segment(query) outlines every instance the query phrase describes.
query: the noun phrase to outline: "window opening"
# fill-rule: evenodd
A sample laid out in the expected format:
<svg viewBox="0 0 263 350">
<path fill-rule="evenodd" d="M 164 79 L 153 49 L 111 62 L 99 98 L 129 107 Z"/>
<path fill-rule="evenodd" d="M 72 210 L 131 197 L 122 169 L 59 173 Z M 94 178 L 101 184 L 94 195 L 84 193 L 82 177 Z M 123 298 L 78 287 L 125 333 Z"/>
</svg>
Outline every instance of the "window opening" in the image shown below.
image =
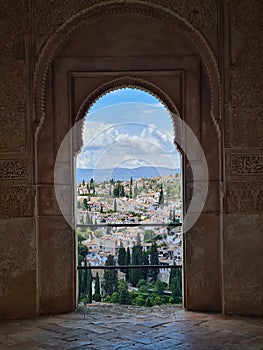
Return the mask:
<svg viewBox="0 0 263 350">
<path fill-rule="evenodd" d="M 174 129 L 169 112 L 161 101 L 155 96 L 138 88 L 121 88 L 107 93 L 98 99 L 90 108 L 85 116 L 83 126 L 83 146 L 76 158 L 76 228 L 78 236 L 78 268 L 79 302 L 86 303 L 104 301 L 150 306 L 166 303 L 182 304 L 182 237 L 181 224 L 182 218 L 181 157 L 174 144 Z"/>
</svg>

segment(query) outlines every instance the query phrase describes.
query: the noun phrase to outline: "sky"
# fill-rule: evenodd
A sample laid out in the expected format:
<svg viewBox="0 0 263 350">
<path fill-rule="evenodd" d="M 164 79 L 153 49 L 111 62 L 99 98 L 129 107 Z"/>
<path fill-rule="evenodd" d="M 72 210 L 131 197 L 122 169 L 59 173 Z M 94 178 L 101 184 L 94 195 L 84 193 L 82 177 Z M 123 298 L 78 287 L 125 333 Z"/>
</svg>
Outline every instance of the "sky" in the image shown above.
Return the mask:
<svg viewBox="0 0 263 350">
<path fill-rule="evenodd" d="M 100 169 L 112 169 L 116 167 L 129 168 L 134 168 L 142 166 L 166 167 L 173 169 L 180 167 L 180 157 L 173 142 L 174 134 L 172 122 L 169 114 L 167 110 L 158 99 L 146 92 L 141 90 L 129 88 L 123 88 L 108 93 L 96 101 L 87 113 L 84 123 L 83 136 L 83 146 L 77 158 L 77 168 Z"/>
</svg>

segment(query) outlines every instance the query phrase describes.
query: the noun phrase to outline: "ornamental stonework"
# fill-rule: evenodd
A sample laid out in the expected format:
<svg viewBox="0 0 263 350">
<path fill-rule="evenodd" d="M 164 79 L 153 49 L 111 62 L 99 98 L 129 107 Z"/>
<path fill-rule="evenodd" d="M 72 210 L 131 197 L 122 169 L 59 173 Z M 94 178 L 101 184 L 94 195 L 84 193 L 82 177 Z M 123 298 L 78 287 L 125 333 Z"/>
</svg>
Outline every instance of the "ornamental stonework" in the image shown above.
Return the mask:
<svg viewBox="0 0 263 350">
<path fill-rule="evenodd" d="M 251 181 L 260 179 L 263 175 L 263 150 L 259 148 L 258 152 L 250 153 L 242 152 L 227 151 L 226 155 L 227 175 L 228 180 L 239 180 L 241 181 L 245 179 L 245 181 Z"/>
<path fill-rule="evenodd" d="M 33 197 L 32 188 L 28 186 L 0 186 L 0 219 L 14 218 L 25 217 L 33 217 L 33 207 L 32 209 Z"/>
<path fill-rule="evenodd" d="M 79 12 L 92 6 L 97 5 L 101 5 L 108 1 L 98 0 L 76 0 L 74 1 L 70 0 L 66 1 L 58 0 L 47 0 L 44 2 L 41 0 L 37 0 L 34 2 L 35 24 L 35 28 L 38 39 L 43 43 L 45 40 L 67 20 Z M 210 40 L 215 52 L 217 44 L 215 40 L 217 36 L 217 0 L 208 0 L 200 4 L 200 1 L 196 0 L 190 0 L 186 2 L 185 0 L 152 0 L 150 1 L 144 1 L 151 4 L 155 4 L 174 11 L 187 20 L 195 27 L 205 34 Z M 134 8 L 139 8 L 139 2 L 134 1 Z M 50 7 L 53 10 L 50 12 Z M 47 23 L 47 18 L 49 19 Z"/>
<path fill-rule="evenodd" d="M 0 20 L 2 24 L 0 30 L 0 65 L 1 69 L 0 90 L 0 144 L 0 153 L 13 152 L 20 152 L 26 150 L 26 130 L 27 98 L 28 93 L 27 82 L 27 70 L 25 60 L 25 54 L 24 35 L 26 29 L 24 7 L 24 1 L 20 0 L 13 2 L 5 1 L 1 2 Z"/>
<path fill-rule="evenodd" d="M 19 179 L 26 179 L 28 175 L 27 162 L 25 159 L 13 159 L 9 160 L 0 160 L 0 180 Z"/>
<path fill-rule="evenodd" d="M 261 2 L 256 0 L 244 1 L 233 0 L 229 2 L 230 6 L 231 24 L 231 65 L 230 69 L 231 91 L 231 112 L 227 114 L 226 123 L 226 136 L 227 146 L 250 147 L 263 147 L 263 122 L 262 111 L 263 97 L 262 93 L 263 89 L 263 81 L 260 73 L 262 70 L 262 53 L 263 47 L 262 36 L 259 31 L 261 24 L 261 17 L 262 11 L 261 6 Z"/>
<path fill-rule="evenodd" d="M 252 214 L 257 214 L 262 213 L 263 209 L 263 200 L 262 202 L 263 194 L 263 182 L 259 183 L 251 182 L 247 183 L 243 182 L 233 182 L 231 183 L 227 183 L 226 192 L 226 212 L 229 213 Z"/>
</svg>

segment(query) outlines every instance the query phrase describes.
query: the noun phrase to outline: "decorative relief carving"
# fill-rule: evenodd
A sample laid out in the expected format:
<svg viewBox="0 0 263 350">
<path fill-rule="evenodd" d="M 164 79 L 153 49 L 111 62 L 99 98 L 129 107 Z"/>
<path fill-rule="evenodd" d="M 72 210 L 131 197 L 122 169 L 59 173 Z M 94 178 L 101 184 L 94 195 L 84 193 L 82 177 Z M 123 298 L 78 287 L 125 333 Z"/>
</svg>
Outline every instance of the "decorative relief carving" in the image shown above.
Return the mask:
<svg viewBox="0 0 263 350">
<path fill-rule="evenodd" d="M 14 2 L 1 2 L 1 15 L 0 42 L 0 65 L 1 69 L 0 90 L 0 141 L 0 152 L 11 152 L 25 150 L 26 144 L 26 103 L 28 95 L 26 65 L 24 59 L 24 37 L 25 25 L 24 1 L 20 0 Z M 19 57 L 18 60 L 15 56 Z"/>
<path fill-rule="evenodd" d="M 85 1 L 81 0 L 67 1 L 49 0 L 44 2 L 40 0 L 36 0 L 35 3 L 36 25 L 36 30 L 39 37 L 47 37 L 68 19 L 79 12 L 94 5 L 106 3 L 112 4 L 112 1 L 94 0 L 87 0 Z M 207 37 L 211 38 L 211 32 L 216 39 L 217 29 L 217 0 L 208 0 L 200 2 L 200 0 L 193 0 L 189 1 L 181 0 L 173 1 L 175 0 L 152 0 L 147 3 L 153 3 L 173 11 L 185 18 L 197 28 L 206 34 Z M 211 43 L 215 49 L 216 46 L 216 41 Z M 52 7 L 52 12 L 48 11 Z M 49 18 L 48 24 L 47 22 L 47 18 Z"/>
<path fill-rule="evenodd" d="M 27 168 L 27 161 L 24 159 L 12 159 L 10 160 L 0 160 L 0 179 L 24 179 L 26 178 L 28 174 L 27 173 L 28 169 Z"/>
<path fill-rule="evenodd" d="M 216 45 L 217 29 L 217 1 L 215 0 L 199 1 L 201 0 L 193 0 L 189 1 L 181 0 L 173 1 L 175 0 L 151 0 L 151 2 L 168 8 L 177 13 L 181 16 L 187 19 L 191 24 L 202 32 L 206 37 L 210 39 L 210 43 L 215 52 Z M 216 39 L 212 41 L 212 35 Z"/>
<path fill-rule="evenodd" d="M 249 149 L 245 149 L 241 152 L 230 150 L 226 150 L 226 161 L 227 179 L 231 181 L 231 180 L 240 181 L 248 181 L 252 182 L 259 179 L 263 174 L 263 150 L 260 148 L 256 149 L 253 149 L 253 154 Z"/>
<path fill-rule="evenodd" d="M 12 218 L 25 217 L 31 217 L 33 214 L 32 204 L 33 202 L 33 196 L 32 189 L 28 186 L 2 186 L 0 189 L 0 219 Z"/>
<path fill-rule="evenodd" d="M 230 164 L 231 162 L 231 174 L 234 175 L 262 175 L 263 173 L 263 155 L 244 155 L 240 154 L 242 155 L 231 155 Z"/>
<path fill-rule="evenodd" d="M 31 219 L 21 221 L 19 220 L 2 221 L 0 225 L 0 246 L 5 248 L 1 249 L 0 262 L 0 296 L 8 296 L 14 288 L 14 279 L 23 277 L 23 274 L 35 270 L 35 263 L 36 259 L 35 257 L 36 247 L 34 227 L 33 219 Z"/>
<path fill-rule="evenodd" d="M 263 195 L 263 183 L 257 183 L 253 182 L 253 183 L 236 182 L 234 183 L 227 183 L 226 198 L 226 213 L 238 213 L 251 214 L 262 213 L 263 207 L 263 203 L 262 199 Z"/>
<path fill-rule="evenodd" d="M 262 36 L 259 29 L 261 26 L 261 15 L 262 11 L 260 2 L 256 0 L 246 1 L 241 2 L 237 0 L 229 1 L 232 22 L 231 31 L 231 58 L 232 64 L 230 72 L 232 101 L 231 126 L 229 129 L 231 142 L 231 146 L 248 147 L 263 147 L 263 140 L 262 136 L 263 132 L 262 114 L 263 94 L 262 96 L 263 85 L 263 81 L 260 74 L 262 67 L 262 55 L 263 47 Z M 250 131 L 253 126 L 253 132 Z"/>
<path fill-rule="evenodd" d="M 218 122 L 221 117 L 221 110 L 220 79 L 217 62 L 211 49 L 204 37 L 188 22 L 184 18 L 164 7 L 159 6 L 143 1 L 119 1 L 101 2 L 96 6 L 90 7 L 74 15 L 61 25 L 54 34 L 51 35 L 40 53 L 35 75 L 34 80 L 34 112 L 36 121 L 41 126 L 45 120 L 46 80 L 50 64 L 55 56 L 74 32 L 83 26 L 109 15 L 128 14 L 126 13 L 136 14 L 151 18 L 162 23 L 169 26 L 173 26 L 175 31 L 181 34 L 193 47 L 199 55 L 208 77 L 210 92 L 210 108 L 212 120 L 219 135 L 220 129 Z"/>
</svg>

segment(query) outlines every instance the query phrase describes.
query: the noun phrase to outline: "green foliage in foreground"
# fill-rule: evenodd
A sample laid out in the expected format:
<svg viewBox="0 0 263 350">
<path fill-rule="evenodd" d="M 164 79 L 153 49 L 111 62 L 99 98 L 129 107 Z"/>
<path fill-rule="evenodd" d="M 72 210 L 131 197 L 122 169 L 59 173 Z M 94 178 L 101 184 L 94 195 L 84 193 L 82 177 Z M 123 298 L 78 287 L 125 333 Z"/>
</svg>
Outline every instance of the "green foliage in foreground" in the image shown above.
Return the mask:
<svg viewBox="0 0 263 350">
<path fill-rule="evenodd" d="M 129 292 L 127 282 L 123 281 L 118 281 L 118 289 L 112 295 L 108 295 L 104 298 L 104 302 L 124 304 L 130 304 L 140 306 L 146 306 L 148 307 L 165 304 L 182 304 L 182 292 L 179 288 L 180 286 L 178 278 L 178 286 L 174 279 L 171 288 L 176 286 L 175 290 L 170 290 L 169 292 L 167 285 L 159 280 L 154 283 L 145 282 L 145 279 L 140 279 L 137 284 L 138 290 L 136 291 Z"/>
</svg>

